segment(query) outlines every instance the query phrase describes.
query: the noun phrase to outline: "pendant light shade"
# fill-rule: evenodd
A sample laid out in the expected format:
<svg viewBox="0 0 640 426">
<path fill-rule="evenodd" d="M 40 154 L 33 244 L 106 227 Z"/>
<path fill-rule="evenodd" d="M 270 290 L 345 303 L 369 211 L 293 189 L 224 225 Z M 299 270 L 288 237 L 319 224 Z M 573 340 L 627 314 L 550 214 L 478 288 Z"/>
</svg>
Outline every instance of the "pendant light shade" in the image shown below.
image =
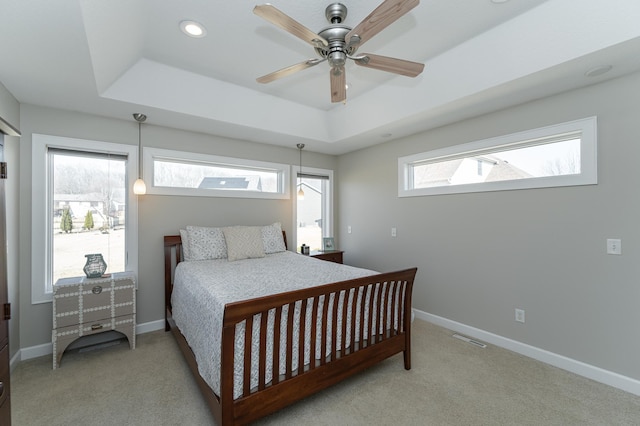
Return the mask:
<svg viewBox="0 0 640 426">
<path fill-rule="evenodd" d="M 138 195 L 142 195 L 146 194 L 146 185 L 142 177 L 142 156 L 141 133 L 141 125 L 147 118 L 145 114 L 139 113 L 134 113 L 133 115 L 134 119 L 138 122 L 139 134 L 138 142 L 139 148 L 139 157 L 138 155 L 139 162 L 138 175 L 138 179 L 134 182 L 133 189 L 134 194 Z"/>
<path fill-rule="evenodd" d="M 146 185 L 143 179 L 139 178 L 134 182 L 133 189 L 134 194 L 139 195 L 145 195 L 146 193 Z"/>
<path fill-rule="evenodd" d="M 302 150 L 305 146 L 305 144 L 298 144 L 296 145 L 299 150 L 300 158 L 300 167 L 298 175 L 299 175 L 299 190 L 297 194 L 297 199 L 300 200 L 304 200 L 304 192 L 302 188 Z"/>
</svg>

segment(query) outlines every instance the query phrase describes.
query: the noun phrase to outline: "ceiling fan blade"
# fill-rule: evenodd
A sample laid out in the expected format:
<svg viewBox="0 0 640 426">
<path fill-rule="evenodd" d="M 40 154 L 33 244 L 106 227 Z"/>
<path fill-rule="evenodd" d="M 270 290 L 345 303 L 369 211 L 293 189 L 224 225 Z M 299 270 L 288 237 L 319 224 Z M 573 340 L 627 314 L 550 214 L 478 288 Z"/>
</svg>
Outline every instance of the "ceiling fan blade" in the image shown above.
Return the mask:
<svg viewBox="0 0 640 426">
<path fill-rule="evenodd" d="M 269 83 L 273 81 L 290 75 L 303 70 L 309 68 L 318 64 L 325 61 L 327 59 L 319 59 L 310 59 L 301 63 L 296 64 L 282 69 L 263 76 L 256 79 L 258 83 Z"/>
<path fill-rule="evenodd" d="M 357 45 L 361 45 L 371 38 L 419 4 L 419 0 L 385 0 L 362 21 L 345 36 L 346 43 L 350 46 Z M 353 35 L 358 37 L 352 39 Z"/>
<path fill-rule="evenodd" d="M 342 102 L 346 101 L 346 76 L 344 67 L 338 68 L 337 67 L 330 69 L 331 98 L 332 103 Z"/>
<path fill-rule="evenodd" d="M 299 38 L 315 47 L 324 47 L 328 46 L 327 40 L 317 34 L 276 8 L 270 4 L 256 5 L 252 11 L 257 15 Z"/>
<path fill-rule="evenodd" d="M 415 77 L 422 73 L 425 64 L 400 59 L 366 53 L 358 56 L 354 61 L 357 65 L 411 77 Z"/>
</svg>

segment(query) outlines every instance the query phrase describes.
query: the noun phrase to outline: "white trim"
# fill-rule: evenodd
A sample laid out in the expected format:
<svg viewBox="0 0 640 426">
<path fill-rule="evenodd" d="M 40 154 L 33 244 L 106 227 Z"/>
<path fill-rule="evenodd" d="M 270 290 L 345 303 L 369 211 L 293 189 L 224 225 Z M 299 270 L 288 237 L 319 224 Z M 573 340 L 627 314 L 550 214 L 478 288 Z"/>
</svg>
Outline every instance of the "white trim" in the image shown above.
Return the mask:
<svg viewBox="0 0 640 426">
<path fill-rule="evenodd" d="M 288 184 L 290 166 L 285 164 L 211 155 L 147 147 L 143 147 L 143 172 L 148 194 L 162 195 L 183 196 L 223 197 L 238 198 L 281 199 L 289 199 L 290 193 Z M 256 191 L 228 190 L 166 187 L 154 186 L 154 159 L 159 159 L 192 162 L 199 162 L 204 164 L 213 165 L 253 168 L 260 169 L 275 170 L 279 172 L 278 192 L 273 193 Z"/>
<path fill-rule="evenodd" d="M 308 167 L 304 166 L 302 169 L 303 173 L 329 177 L 327 185 L 328 189 L 327 197 L 329 201 L 328 205 L 323 205 L 324 215 L 328 217 L 329 221 L 329 228 L 322 228 L 326 235 L 322 237 L 334 237 L 334 181 L 333 170 Z M 288 242 L 289 250 L 296 252 L 299 245 L 297 238 L 297 191 L 298 173 L 301 171 L 299 166 L 293 165 L 291 175 L 291 193 L 293 194 L 292 211 L 292 220 L 293 218 L 292 228 L 294 236 L 288 237 L 290 241 Z"/>
<path fill-rule="evenodd" d="M 137 173 L 138 159 L 137 146 L 123 144 L 38 134 L 32 134 L 32 212 L 31 225 L 32 229 L 31 270 L 31 304 L 52 302 L 52 293 L 46 293 L 44 284 L 46 280 L 47 240 L 51 234 L 49 229 L 47 190 L 49 186 L 47 152 L 49 147 L 55 148 L 83 150 L 104 153 L 127 156 L 127 178 L 126 185 L 128 189 L 126 228 L 126 244 L 127 252 L 125 269 L 137 274 L 138 268 L 138 199 L 131 189 Z"/>
<path fill-rule="evenodd" d="M 520 342 L 432 314 L 414 309 L 416 317 L 422 320 L 435 324 L 453 331 L 462 333 L 468 336 L 509 350 L 528 357 L 596 381 L 619 389 L 640 396 L 640 380 L 638 380 L 579 361 Z"/>
<path fill-rule="evenodd" d="M 163 318 L 162 320 L 158 320 L 136 325 L 136 333 L 137 335 L 151 332 L 161 330 L 165 328 L 165 321 Z"/>
<path fill-rule="evenodd" d="M 406 197 L 495 191 L 597 184 L 597 117 L 593 116 L 586 118 L 544 127 L 491 138 L 401 157 L 398 158 L 398 197 Z M 580 174 L 543 177 L 526 179 L 442 186 L 425 188 L 410 188 L 410 170 L 412 163 L 428 160 L 440 160 L 452 159 L 478 151 L 529 142 L 558 135 L 568 134 L 574 132 L 581 132 L 581 146 L 580 155 L 581 163 Z"/>
</svg>

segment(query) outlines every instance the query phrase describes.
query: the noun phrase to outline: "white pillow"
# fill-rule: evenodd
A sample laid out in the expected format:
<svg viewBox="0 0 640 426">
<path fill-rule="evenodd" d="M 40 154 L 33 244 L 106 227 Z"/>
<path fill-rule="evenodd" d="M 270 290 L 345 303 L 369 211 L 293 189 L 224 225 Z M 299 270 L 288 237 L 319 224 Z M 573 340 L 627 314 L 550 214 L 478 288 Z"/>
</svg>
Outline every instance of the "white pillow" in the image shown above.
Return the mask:
<svg viewBox="0 0 640 426">
<path fill-rule="evenodd" d="M 273 253 L 286 251 L 286 249 L 283 237 L 281 223 L 277 222 L 271 225 L 265 226 L 261 229 L 262 233 L 262 237 L 264 248 L 265 254 L 269 254 Z"/>
<path fill-rule="evenodd" d="M 189 238 L 187 230 L 181 228 L 180 232 L 182 247 L 183 260 L 188 261 L 192 260 L 191 257 L 191 253 L 189 243 Z"/>
<path fill-rule="evenodd" d="M 193 226 L 187 226 L 190 256 L 191 260 L 199 260 L 222 259 L 227 257 L 227 248 L 224 235 L 221 228 Z"/>
<path fill-rule="evenodd" d="M 265 256 L 261 227 L 253 226 L 235 226 L 222 228 L 223 233 L 226 241 L 227 251 L 227 257 L 229 261 L 233 261 L 250 258 L 261 258 Z"/>
</svg>

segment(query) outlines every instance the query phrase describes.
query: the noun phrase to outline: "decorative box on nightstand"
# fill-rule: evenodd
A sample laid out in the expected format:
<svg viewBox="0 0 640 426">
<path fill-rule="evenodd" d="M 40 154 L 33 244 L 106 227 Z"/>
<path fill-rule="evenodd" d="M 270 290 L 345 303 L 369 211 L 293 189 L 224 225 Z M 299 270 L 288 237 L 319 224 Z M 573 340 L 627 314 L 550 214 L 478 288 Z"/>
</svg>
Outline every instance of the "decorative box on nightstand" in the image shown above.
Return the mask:
<svg viewBox="0 0 640 426">
<path fill-rule="evenodd" d="M 344 251 L 338 250 L 334 250 L 332 251 L 317 251 L 311 252 L 310 256 L 316 258 L 323 260 L 343 264 L 343 255 Z"/>
<path fill-rule="evenodd" d="M 64 351 L 72 342 L 81 337 L 113 330 L 123 333 L 127 337 L 131 349 L 135 349 L 136 303 L 135 275 L 131 272 L 122 272 L 99 278 L 76 277 L 59 279 L 53 287 L 53 328 L 52 332 L 53 354 L 53 369 L 59 366 Z"/>
</svg>

